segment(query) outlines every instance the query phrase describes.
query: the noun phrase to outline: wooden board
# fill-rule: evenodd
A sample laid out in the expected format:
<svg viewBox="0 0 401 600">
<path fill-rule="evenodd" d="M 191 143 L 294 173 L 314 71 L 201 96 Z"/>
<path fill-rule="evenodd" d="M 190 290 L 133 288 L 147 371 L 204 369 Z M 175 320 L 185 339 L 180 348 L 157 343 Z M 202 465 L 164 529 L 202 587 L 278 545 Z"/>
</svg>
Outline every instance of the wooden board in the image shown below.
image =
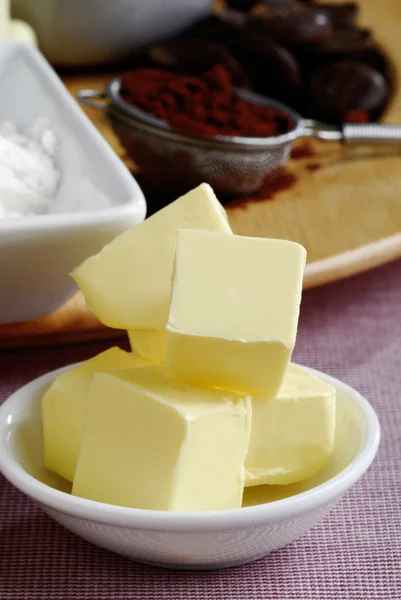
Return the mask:
<svg viewBox="0 0 401 600">
<path fill-rule="evenodd" d="M 401 256 L 401 148 L 354 147 L 343 148 L 339 144 L 309 142 L 313 155 L 299 160 L 291 160 L 287 168 L 297 179 L 293 186 L 275 194 L 273 198 L 234 204 L 228 207 L 229 218 L 235 232 L 246 235 L 269 236 L 297 240 L 308 249 L 308 262 L 305 275 L 305 287 L 312 287 L 369 269 Z M 6 347 L 45 343 L 57 343 L 117 335 L 121 332 L 107 330 L 86 310 L 82 295 L 78 295 L 55 313 L 32 323 L 0 327 L 0 347 Z M 373 0 L 360 0 L 361 14 L 360 23 L 373 29 L 376 37 L 383 49 L 387 49 L 397 73 L 401 73 L 401 41 L 399 27 L 401 20 L 401 0 L 388 0 L 384 3 Z M 81 88 L 103 89 L 108 80 L 115 75 L 114 71 L 63 75 L 64 82 L 73 95 Z M 93 109 L 84 109 L 87 114 L 122 159 L 126 160 L 125 153 L 100 112 Z M 384 118 L 387 122 L 401 123 L 401 86 L 397 83 L 394 98 Z"/>
</svg>

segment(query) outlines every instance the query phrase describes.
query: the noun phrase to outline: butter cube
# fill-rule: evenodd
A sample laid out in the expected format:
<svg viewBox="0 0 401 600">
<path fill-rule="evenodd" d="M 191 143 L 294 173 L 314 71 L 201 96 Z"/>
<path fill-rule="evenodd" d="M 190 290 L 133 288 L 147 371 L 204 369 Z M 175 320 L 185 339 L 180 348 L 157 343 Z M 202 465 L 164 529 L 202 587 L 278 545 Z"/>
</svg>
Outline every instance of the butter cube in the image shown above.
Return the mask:
<svg viewBox="0 0 401 600">
<path fill-rule="evenodd" d="M 134 356 L 116 347 L 113 347 L 78 366 L 60 375 L 53 383 L 42 398 L 42 414 L 44 438 L 44 446 L 45 466 L 68 480 L 72 481 L 74 477 L 81 439 L 86 398 L 92 377 L 97 373 L 110 370 L 125 369 L 137 366 L 143 366 L 147 364 L 143 359 Z"/>
<path fill-rule="evenodd" d="M 0 0 L 0 40 L 7 39 L 8 37 L 10 21 L 10 0 Z"/>
<path fill-rule="evenodd" d="M 178 228 L 193 228 L 231 233 L 231 230 L 225 212 L 209 185 L 203 184 L 153 215 L 141 224 L 121 235 L 104 247 L 100 253 L 88 259 L 71 274 L 84 294 L 89 307 L 103 323 L 111 327 L 132 330 L 163 330 L 167 324 L 171 295 L 171 284 L 176 246 L 176 232 Z"/>
<path fill-rule="evenodd" d="M 34 31 L 26 22 L 10 18 L 10 0 L 0 0 L 0 41 L 5 40 L 14 40 L 37 46 L 38 44 L 36 35 Z"/>
<path fill-rule="evenodd" d="M 136 329 L 127 331 L 131 348 L 134 353 L 142 357 L 150 363 L 157 364 L 162 364 L 165 362 L 167 343 L 167 329 Z"/>
<path fill-rule="evenodd" d="M 266 397 L 274 397 L 278 391 L 287 368 L 295 344 L 306 252 L 302 246 L 294 242 L 271 239 L 254 238 L 190 230 L 179 230 L 177 236 L 177 250 L 171 308 L 167 327 L 168 331 L 167 363 L 177 377 L 201 386 L 213 386 Z"/>
<path fill-rule="evenodd" d="M 250 436 L 251 400 L 233 393 L 195 388 L 177 381 L 161 367 L 151 366 L 95 376 L 88 395 L 85 422 L 79 459 L 72 490 L 73 494 L 92 500 L 134 508 L 176 511 L 198 511 L 237 508 L 241 506 L 244 481 L 244 462 Z"/>
<path fill-rule="evenodd" d="M 308 478 L 325 466 L 329 459 L 334 447 L 336 394 L 335 388 L 295 365 L 290 365 L 278 395 L 272 399 L 256 398 L 252 399 L 252 425 L 250 442 L 245 464 L 246 470 L 246 486 L 266 484 L 289 484 Z"/>
<path fill-rule="evenodd" d="M 8 38 L 15 41 L 21 42 L 37 47 L 38 45 L 38 40 L 35 32 L 29 24 L 23 21 L 15 19 L 12 19 L 9 24 Z"/>
</svg>

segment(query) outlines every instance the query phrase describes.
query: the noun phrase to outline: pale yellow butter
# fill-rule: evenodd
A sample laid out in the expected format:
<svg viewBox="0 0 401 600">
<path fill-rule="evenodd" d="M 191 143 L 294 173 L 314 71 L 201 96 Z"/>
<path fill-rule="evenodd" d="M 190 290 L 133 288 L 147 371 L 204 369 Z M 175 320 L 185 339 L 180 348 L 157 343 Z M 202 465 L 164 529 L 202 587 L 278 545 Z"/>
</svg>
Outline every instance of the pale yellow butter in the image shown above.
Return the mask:
<svg viewBox="0 0 401 600">
<path fill-rule="evenodd" d="M 35 32 L 30 25 L 23 21 L 14 19 L 9 22 L 8 36 L 7 37 L 11 40 L 21 42 L 37 47 L 38 45 L 38 40 Z"/>
<path fill-rule="evenodd" d="M 118 505 L 137 508 L 176 511 L 199 511 L 237 508 L 241 506 L 244 481 L 244 461 L 249 441 L 251 418 L 251 399 L 228 392 L 198 389 L 175 380 L 161 367 L 153 366 L 107 374 L 96 375 L 89 390 L 81 448 L 72 493 L 85 498 Z"/>
<path fill-rule="evenodd" d="M 178 378 L 204 386 L 214 386 L 274 398 L 280 386 L 295 344 L 306 252 L 302 246 L 293 242 L 270 239 L 254 238 L 190 230 L 178 230 L 174 282 L 170 315 L 167 327 L 168 333 L 167 363 Z"/>
<path fill-rule="evenodd" d="M 178 228 L 195 228 L 205 230 L 231 232 L 225 212 L 209 185 L 203 184 L 153 215 L 141 224 L 117 237 L 98 254 L 88 259 L 71 273 L 84 294 L 89 307 L 103 323 L 111 327 L 138 330 L 163 330 L 167 324 L 171 295 L 171 284 L 176 246 L 176 232 Z"/>
<path fill-rule="evenodd" d="M 322 381 L 305 370 L 294 365 L 290 365 L 278 395 L 272 399 L 256 398 L 252 399 L 252 426 L 250 442 L 245 464 L 246 470 L 246 486 L 266 484 L 285 484 L 292 483 L 308 478 L 325 466 L 329 459 L 334 447 L 336 394 L 334 387 Z"/>
<path fill-rule="evenodd" d="M 10 0 L 1 0 L 0 3 L 0 40 L 7 39 L 9 37 L 10 19 Z"/>
<path fill-rule="evenodd" d="M 134 353 L 139 355 L 149 362 L 155 364 L 163 364 L 166 356 L 167 340 L 167 329 L 136 329 L 134 330 L 129 330 L 128 335 L 131 347 Z"/>
<path fill-rule="evenodd" d="M 42 400 L 42 414 L 44 437 L 44 446 L 45 466 L 68 480 L 72 481 L 74 476 L 81 438 L 86 398 L 87 393 L 92 377 L 97 373 L 104 371 L 129 368 L 148 364 L 142 359 L 134 356 L 116 347 L 113 347 L 78 366 L 64 373 L 57 378 L 46 392 Z"/>
<path fill-rule="evenodd" d="M 0 0 L 0 41 L 5 40 L 12 40 L 22 42 L 36 46 L 38 45 L 36 34 L 30 25 L 23 21 L 15 19 L 11 19 L 10 14 L 10 0 Z"/>
</svg>

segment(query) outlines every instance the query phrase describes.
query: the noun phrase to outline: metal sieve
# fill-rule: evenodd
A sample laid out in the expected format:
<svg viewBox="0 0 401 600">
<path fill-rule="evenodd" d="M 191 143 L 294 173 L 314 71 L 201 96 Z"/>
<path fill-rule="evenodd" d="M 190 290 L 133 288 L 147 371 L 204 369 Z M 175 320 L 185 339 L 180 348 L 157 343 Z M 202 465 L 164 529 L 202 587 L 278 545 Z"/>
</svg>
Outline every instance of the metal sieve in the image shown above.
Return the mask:
<svg viewBox="0 0 401 600">
<path fill-rule="evenodd" d="M 252 103 L 281 110 L 288 115 L 292 124 L 291 129 L 285 134 L 269 137 L 242 137 L 228 136 L 200 137 L 176 132 L 165 122 L 142 111 L 123 100 L 120 95 L 121 78 L 113 78 L 103 92 L 87 89 L 78 90 L 77 97 L 82 104 L 105 111 L 105 115 L 127 152 L 145 176 L 156 182 L 158 188 L 189 189 L 204 181 L 210 183 L 217 194 L 226 195 L 248 194 L 258 190 L 267 174 L 285 163 L 290 155 L 292 142 L 301 137 L 312 138 L 328 141 L 338 141 L 348 144 L 401 143 L 401 125 L 381 124 L 344 124 L 338 127 L 302 118 L 298 113 L 279 102 L 249 91 L 236 90 L 237 95 Z"/>
</svg>

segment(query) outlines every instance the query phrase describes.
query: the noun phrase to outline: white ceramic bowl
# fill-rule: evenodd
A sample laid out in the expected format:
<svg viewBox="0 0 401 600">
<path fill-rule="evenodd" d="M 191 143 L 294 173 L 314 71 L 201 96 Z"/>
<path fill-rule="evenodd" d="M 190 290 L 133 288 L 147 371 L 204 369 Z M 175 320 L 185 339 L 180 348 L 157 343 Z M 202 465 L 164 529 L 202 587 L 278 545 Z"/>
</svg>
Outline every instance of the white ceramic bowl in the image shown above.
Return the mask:
<svg viewBox="0 0 401 600">
<path fill-rule="evenodd" d="M 146 204 L 141 190 L 129 171 L 85 115 L 40 53 L 30 46 L 13 42 L 0 42 L 0 86 L 1 90 L 0 121 L 10 120 L 23 130 L 29 128 L 37 118 L 44 117 L 48 119 L 60 142 L 58 161 L 63 175 L 59 194 L 71 194 L 71 184 L 84 180 L 89 182 L 114 203 L 111 208 L 66 214 L 50 214 L 14 219 L 0 219 L 0 324 L 34 319 L 57 309 L 73 295 L 78 288 L 68 273 L 83 260 L 96 252 L 120 233 L 145 219 Z"/>
<path fill-rule="evenodd" d="M 357 392 L 345 384 L 324 374 L 311 370 L 336 388 L 338 394 L 335 449 L 330 462 L 326 468 L 308 481 L 288 486 L 264 486 L 246 489 L 244 508 L 224 511 L 179 513 L 133 509 L 98 503 L 69 495 L 70 484 L 44 468 L 42 430 L 40 407 L 41 397 L 49 385 L 65 368 L 40 377 L 13 394 L 0 409 L 0 470 L 9 481 L 39 504 L 48 515 L 74 533 L 99 546 L 138 561 L 171 568 L 202 569 L 229 567 L 253 561 L 290 543 L 318 523 L 344 492 L 360 478 L 374 459 L 379 443 L 380 432 L 377 417 L 368 402 Z"/>
<path fill-rule="evenodd" d="M 62 65 L 84 65 L 101 64 L 126 57 L 141 46 L 172 36 L 184 29 L 200 18 L 207 15 L 214 0 L 52 0 L 12 0 L 13 15 L 26 21 L 33 26 L 38 36 L 41 49 L 53 64 Z"/>
</svg>

